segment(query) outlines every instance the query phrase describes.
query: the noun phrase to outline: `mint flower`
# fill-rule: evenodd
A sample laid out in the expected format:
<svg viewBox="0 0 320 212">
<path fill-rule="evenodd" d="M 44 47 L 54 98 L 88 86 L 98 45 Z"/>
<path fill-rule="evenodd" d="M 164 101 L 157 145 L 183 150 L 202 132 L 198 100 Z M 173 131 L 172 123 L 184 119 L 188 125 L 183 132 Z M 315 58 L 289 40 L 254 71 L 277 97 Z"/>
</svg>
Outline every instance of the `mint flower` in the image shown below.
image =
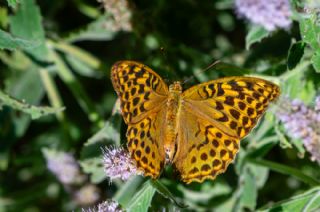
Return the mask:
<svg viewBox="0 0 320 212">
<path fill-rule="evenodd" d="M 82 187 L 77 191 L 76 191 L 74 195 L 74 199 L 77 203 L 79 205 L 91 205 L 97 202 L 100 198 L 100 192 L 98 188 L 95 185 L 91 184 L 87 184 Z"/>
<path fill-rule="evenodd" d="M 113 31 L 118 31 L 122 30 L 126 31 L 130 31 L 132 30 L 132 26 L 130 21 L 132 15 L 127 0 L 96 0 L 101 3 L 102 3 L 105 9 L 106 13 L 111 15 L 112 19 L 109 21 L 105 23 L 105 27 Z"/>
<path fill-rule="evenodd" d="M 105 172 L 108 177 L 112 180 L 113 179 L 119 178 L 123 180 L 127 180 L 129 178 L 133 175 L 142 175 L 142 172 L 138 170 L 135 163 L 131 158 L 129 152 L 124 149 L 125 148 L 119 147 L 121 148 L 107 148 L 103 149 L 103 160 Z"/>
<path fill-rule="evenodd" d="M 318 162 L 320 164 L 320 111 L 320 96 L 318 96 L 315 101 L 314 109 L 305 105 L 302 101 L 297 99 L 293 100 L 285 99 L 281 102 L 279 108 L 277 112 L 277 117 L 283 124 L 288 136 L 295 139 L 301 139 L 306 149 L 311 155 L 311 159 Z"/>
<path fill-rule="evenodd" d="M 315 105 L 315 110 L 318 112 L 320 112 L 320 96 L 318 96 L 317 98 L 316 96 Z"/>
<path fill-rule="evenodd" d="M 262 26 L 269 31 L 273 31 L 279 28 L 288 29 L 292 22 L 290 18 L 291 13 L 289 0 L 235 0 L 235 9 L 240 18 L 241 17 L 244 18 L 255 24 Z"/>
<path fill-rule="evenodd" d="M 89 210 L 82 209 L 82 212 L 123 212 L 123 211 L 120 206 L 116 201 L 112 200 L 107 200 L 101 203 L 97 206 L 93 208 L 87 209 Z"/>
<path fill-rule="evenodd" d="M 69 153 L 63 152 L 59 152 L 54 150 L 44 149 L 43 152 L 47 162 L 47 166 L 50 171 L 56 176 L 61 183 L 69 185 L 72 184 L 78 184 L 84 182 L 86 177 L 81 173 L 79 164 L 78 163 L 73 156 Z"/>
</svg>

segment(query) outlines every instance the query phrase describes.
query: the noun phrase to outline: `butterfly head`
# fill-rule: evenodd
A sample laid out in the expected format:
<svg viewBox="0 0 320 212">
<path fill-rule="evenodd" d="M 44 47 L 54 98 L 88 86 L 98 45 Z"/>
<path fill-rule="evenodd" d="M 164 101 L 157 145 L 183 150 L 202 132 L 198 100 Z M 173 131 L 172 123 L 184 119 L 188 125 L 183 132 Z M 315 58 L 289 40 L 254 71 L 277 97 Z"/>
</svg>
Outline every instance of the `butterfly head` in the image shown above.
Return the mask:
<svg viewBox="0 0 320 212">
<path fill-rule="evenodd" d="M 178 92 L 176 93 L 182 93 L 182 89 L 181 82 L 179 81 L 175 81 L 174 83 L 169 86 L 169 92 L 174 93 Z"/>
</svg>

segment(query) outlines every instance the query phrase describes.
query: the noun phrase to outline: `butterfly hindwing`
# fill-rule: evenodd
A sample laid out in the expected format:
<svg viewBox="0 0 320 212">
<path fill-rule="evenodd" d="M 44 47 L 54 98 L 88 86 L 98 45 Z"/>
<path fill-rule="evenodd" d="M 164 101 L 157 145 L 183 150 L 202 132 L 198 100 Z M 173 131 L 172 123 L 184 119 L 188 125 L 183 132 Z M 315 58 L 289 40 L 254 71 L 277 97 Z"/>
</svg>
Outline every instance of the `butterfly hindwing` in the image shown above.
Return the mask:
<svg viewBox="0 0 320 212">
<path fill-rule="evenodd" d="M 153 113 L 136 123 L 128 125 L 127 135 L 128 145 L 128 149 L 132 157 L 136 162 L 137 167 L 144 172 L 144 176 L 150 176 L 153 178 L 157 178 L 159 175 L 164 165 L 164 159 L 165 157 L 163 149 L 163 143 L 164 125 L 165 117 L 162 117 L 166 114 L 161 110 Z"/>
<path fill-rule="evenodd" d="M 131 61 L 119 61 L 112 68 L 111 78 L 114 87 L 120 99 L 121 109 L 122 115 L 128 127 L 127 131 L 128 149 L 132 157 L 136 162 L 137 166 L 143 171 L 145 176 L 150 176 L 154 178 L 158 177 L 159 174 L 164 163 L 164 155 L 163 148 L 161 148 L 165 125 L 163 122 L 166 118 L 162 116 L 165 114 L 166 107 L 165 103 L 168 95 L 168 86 L 162 81 L 161 77 L 145 65 Z"/>
<path fill-rule="evenodd" d="M 187 115 L 180 118 L 180 122 L 184 124 L 180 125 L 178 137 L 178 150 L 176 159 L 174 162 L 176 169 L 179 171 L 182 181 L 189 183 L 194 181 L 201 182 L 206 179 L 214 179 L 219 174 L 225 171 L 228 166 L 233 160 L 239 148 L 239 138 L 228 135 L 208 121 L 204 118 L 198 117 L 186 108 L 182 112 Z"/>
</svg>

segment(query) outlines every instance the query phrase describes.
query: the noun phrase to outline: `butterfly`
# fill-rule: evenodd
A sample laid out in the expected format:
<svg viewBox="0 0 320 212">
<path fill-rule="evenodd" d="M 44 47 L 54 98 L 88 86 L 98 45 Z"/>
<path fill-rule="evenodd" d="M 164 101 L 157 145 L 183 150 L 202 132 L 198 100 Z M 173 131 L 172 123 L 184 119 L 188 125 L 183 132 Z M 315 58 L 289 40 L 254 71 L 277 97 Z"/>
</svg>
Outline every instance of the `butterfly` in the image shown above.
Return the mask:
<svg viewBox="0 0 320 212">
<path fill-rule="evenodd" d="M 161 77 L 146 65 L 132 61 L 119 61 L 113 65 L 111 72 L 111 78 L 113 86 L 120 100 L 121 111 L 124 121 L 128 126 L 126 135 L 128 149 L 138 168 L 147 176 L 157 179 L 166 164 L 172 164 L 179 173 L 182 181 L 186 183 L 197 182 L 202 182 L 206 179 L 214 179 L 219 174 L 224 172 L 228 166 L 234 159 L 239 149 L 240 140 L 246 136 L 256 124 L 265 111 L 270 102 L 274 101 L 280 95 L 280 88 L 271 82 L 262 79 L 251 77 L 227 77 L 202 83 L 183 91 L 181 82 L 175 82 L 168 87 Z"/>
</svg>

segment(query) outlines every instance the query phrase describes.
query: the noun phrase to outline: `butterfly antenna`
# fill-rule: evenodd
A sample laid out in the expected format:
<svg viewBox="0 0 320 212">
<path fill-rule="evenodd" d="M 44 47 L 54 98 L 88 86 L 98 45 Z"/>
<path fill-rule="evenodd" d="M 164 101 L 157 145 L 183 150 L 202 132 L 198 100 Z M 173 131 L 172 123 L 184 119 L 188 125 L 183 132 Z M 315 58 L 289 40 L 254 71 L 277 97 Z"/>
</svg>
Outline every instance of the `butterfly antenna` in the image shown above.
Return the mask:
<svg viewBox="0 0 320 212">
<path fill-rule="evenodd" d="M 160 53 L 161 51 L 162 56 L 164 59 L 166 66 L 166 70 L 172 73 L 175 73 L 174 70 L 170 64 L 170 63 L 167 56 L 165 47 L 161 46 L 160 49 Z M 168 72 L 167 74 L 167 79 L 168 77 Z"/>
<path fill-rule="evenodd" d="M 193 78 L 194 80 L 195 75 L 202 73 L 209 70 L 210 69 L 222 61 L 218 60 L 214 62 L 209 65 L 209 66 L 202 70 L 200 70 L 195 73 L 193 73 L 195 74 L 189 77 L 180 84 L 184 84 L 192 80 Z"/>
</svg>

